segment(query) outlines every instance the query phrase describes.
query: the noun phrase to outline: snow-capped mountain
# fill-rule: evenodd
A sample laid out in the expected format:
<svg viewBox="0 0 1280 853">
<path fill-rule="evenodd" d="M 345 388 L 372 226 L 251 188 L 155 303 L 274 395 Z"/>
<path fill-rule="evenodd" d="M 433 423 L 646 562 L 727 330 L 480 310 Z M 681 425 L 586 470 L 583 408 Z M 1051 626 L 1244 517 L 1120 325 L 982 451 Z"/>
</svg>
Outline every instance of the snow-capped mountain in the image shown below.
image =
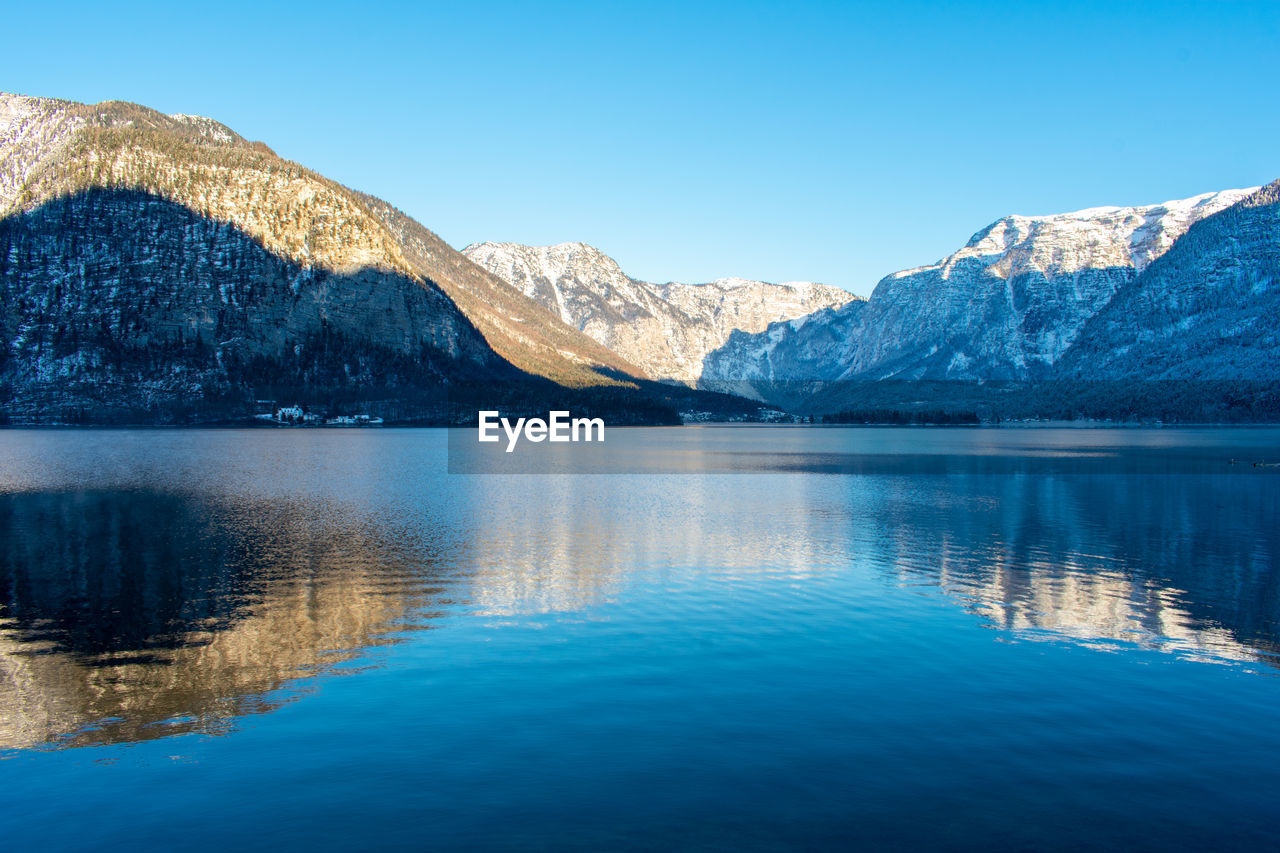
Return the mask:
<svg viewBox="0 0 1280 853">
<path fill-rule="evenodd" d="M 1042 378 L 1075 340 L 1088 319 L 1107 304 L 1116 292 L 1167 250 L 1193 223 L 1224 209 L 1252 193 L 1257 188 L 1219 192 L 1144 207 L 1103 207 L 1044 217 L 1007 216 L 979 232 L 963 248 L 936 264 L 889 275 L 878 284 L 870 299 L 858 345 L 844 373 L 872 378 L 1007 379 Z"/>
<path fill-rule="evenodd" d="M 861 379 L 1021 380 L 1047 378 L 1092 317 L 1174 245 L 1191 226 L 1238 203 L 1255 192 L 1254 188 L 1209 193 L 1183 200 L 1138 207 L 1102 207 L 1049 216 L 1007 216 L 976 233 L 963 248 L 935 264 L 894 273 L 881 280 L 865 304 L 852 303 L 787 323 L 775 323 L 761 334 L 733 334 L 724 347 L 708 355 L 702 379 L 709 384 Z"/>
<path fill-rule="evenodd" d="M 471 386 L 544 377 L 562 386 L 610 386 L 626 397 L 644 376 L 746 394 L 795 410 L 838 411 L 852 405 L 832 379 L 875 385 L 875 406 L 897 406 L 887 380 L 1049 380 L 1054 383 L 1161 379 L 1268 383 L 1280 379 L 1280 191 L 1275 184 L 1138 207 L 1106 207 L 1048 216 L 1001 218 L 938 263 L 886 276 L 867 301 L 826 285 L 723 279 L 706 284 L 652 283 L 630 278 L 611 257 L 578 242 L 544 248 L 482 242 L 459 253 L 393 206 L 322 177 L 208 118 L 159 112 L 119 101 L 92 105 L 0 94 L 0 420 L 197 420 L 253 402 L 256 395 L 382 401 L 405 417 L 421 396 L 463 379 Z M 1160 411 L 1198 412 L 1211 419 L 1225 410 L 1199 404 L 1240 395 L 1204 387 L 1195 393 L 1171 392 Z M 1269 418 L 1276 395 L 1261 386 L 1227 416 Z M 538 406 L 544 391 L 522 385 L 519 400 Z M 913 382 L 911 404 L 933 405 L 933 399 Z M 665 385 L 643 393 L 694 395 L 684 387 Z M 1107 394 L 1136 397 L 1119 385 Z"/>
<path fill-rule="evenodd" d="M 651 283 L 629 277 L 611 257 L 584 243 L 566 243 L 545 247 L 487 242 L 466 247 L 462 254 L 541 303 L 566 322 L 645 371 L 651 378 L 694 383 L 702 376 L 705 356 L 723 346 L 734 331 L 763 332 L 772 322 L 789 320 L 856 300 L 852 294 L 837 288 L 808 282 L 772 283 L 729 277 L 705 284 Z"/>
<path fill-rule="evenodd" d="M 1280 180 L 1253 193 L 1231 207 L 1195 225 L 1167 251 L 1115 295 L 1108 305 L 1089 320 L 1079 337 L 1058 365 L 1057 375 L 1072 379 L 1232 380 L 1273 381 L 1280 379 Z"/>
</svg>

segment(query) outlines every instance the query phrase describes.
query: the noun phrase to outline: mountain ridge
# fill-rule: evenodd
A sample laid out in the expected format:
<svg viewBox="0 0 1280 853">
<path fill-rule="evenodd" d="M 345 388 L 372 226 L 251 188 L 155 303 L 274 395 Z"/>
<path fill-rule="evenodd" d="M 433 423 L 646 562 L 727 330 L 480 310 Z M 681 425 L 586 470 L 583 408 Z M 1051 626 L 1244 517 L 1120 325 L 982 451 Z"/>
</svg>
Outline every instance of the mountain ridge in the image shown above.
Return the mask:
<svg viewBox="0 0 1280 853">
<path fill-rule="evenodd" d="M 138 419 L 201 417 L 201 398 L 223 417 L 233 397 L 247 405 L 258 393 L 247 365 L 262 359 L 264 373 L 284 380 L 283 392 L 324 402 L 387 393 L 403 402 L 424 394 L 446 395 L 452 374 L 465 375 L 469 386 L 545 379 L 568 388 L 635 388 L 640 371 L 466 259 L 389 204 L 336 183 L 205 117 L 164 114 L 126 101 L 92 104 L 0 94 L 0 391 L 0 415 L 20 419 Z M 186 362 L 162 368 L 158 355 L 184 346 Z M 304 351 L 322 341 L 328 349 L 310 359 Z M 112 387 L 122 398 L 109 401 L 99 387 Z M 556 392 L 526 390 L 527 400 Z M 237 380 L 227 364 L 244 366 Z"/>
<path fill-rule="evenodd" d="M 1280 257 L 1280 185 L 1212 192 L 1151 205 L 1094 207 L 1062 214 L 1000 217 L 937 262 L 885 275 L 868 298 L 812 282 L 773 283 L 730 277 L 697 284 L 635 280 L 601 250 L 579 241 L 542 247 L 484 241 L 457 251 L 394 205 L 326 178 L 207 117 L 160 112 L 121 100 L 89 104 L 0 93 L 0 417 L 93 419 L 207 417 L 268 393 L 342 406 L 380 406 L 399 417 L 423 417 L 423 394 L 438 401 L 450 389 L 525 382 L 517 397 L 535 407 L 550 388 L 646 390 L 671 403 L 680 386 L 745 395 L 794 410 L 838 404 L 830 383 L 888 383 L 862 397 L 891 406 L 893 387 L 942 388 L 948 383 L 997 383 L 1004 391 L 1028 383 L 1205 380 L 1218 394 L 1239 379 L 1261 394 L 1277 376 Z M 1125 391 L 1115 384 L 1087 396 L 1090 404 Z M 1174 402 L 1195 397 L 1177 385 Z"/>
<path fill-rule="evenodd" d="M 627 275 L 613 258 L 587 243 L 573 242 L 537 247 L 513 243 L 481 242 L 464 247 L 463 254 L 556 313 L 570 325 L 642 368 L 650 378 L 696 384 L 706 354 L 723 344 L 735 329 L 762 330 L 772 321 L 795 318 L 821 308 L 856 300 L 854 295 L 840 289 L 810 282 L 771 283 L 739 278 L 725 278 L 701 284 L 645 282 Z"/>
<path fill-rule="evenodd" d="M 298 164 L 280 158 L 262 143 L 250 142 L 214 120 L 196 116 L 168 116 L 142 106 L 115 101 L 92 105 L 0 95 L 0 118 L 7 113 L 18 132 L 0 132 L 6 162 L 33 160 L 29 168 L 21 169 L 22 185 L 0 187 L 14 200 L 0 211 L 0 216 L 77 187 L 94 186 L 146 190 L 187 205 L 203 215 L 240 226 L 272 250 L 301 264 L 321 264 L 340 272 L 365 267 L 385 267 L 417 281 L 437 272 L 434 284 L 449 292 L 455 283 L 442 269 L 472 277 L 471 288 L 481 286 L 508 297 L 508 286 L 455 258 L 419 267 L 407 259 L 390 226 L 369 207 L 374 202 L 380 211 L 395 210 L 391 205 L 326 178 Z M 536 374 L 549 354 L 568 348 L 574 355 L 564 377 L 571 383 L 612 382 L 608 377 L 574 369 L 573 364 L 601 366 L 625 373 L 636 368 L 579 336 L 563 335 L 559 341 L 543 343 L 533 358 L 500 339 L 497 347 L 515 365 Z M 14 157 L 8 137 L 23 137 L 21 123 L 11 119 L 24 113 L 46 119 L 44 128 L 26 128 L 28 135 L 37 135 L 43 154 L 37 157 Z M 505 298 L 511 310 L 533 315 L 529 326 L 550 323 L 535 304 L 514 298 Z M 427 229 L 419 227 L 440 257 L 455 252 Z M 482 327 L 489 318 L 472 313 L 467 318 Z"/>
<path fill-rule="evenodd" d="M 814 315 L 804 324 L 777 323 L 760 334 L 734 334 L 723 348 L 709 354 L 703 380 L 715 387 L 738 383 L 767 387 L 768 383 L 869 380 L 1022 381 L 1047 379 L 1089 321 L 1125 286 L 1171 249 L 1192 226 L 1248 198 L 1257 188 L 1204 193 L 1187 199 L 1132 207 L 1106 206 L 1041 217 L 1005 216 L 977 231 L 962 248 L 934 263 L 885 275 L 864 305 L 839 307 Z M 813 359 L 814 352 L 827 352 L 827 358 Z"/>
<path fill-rule="evenodd" d="M 1280 378 L 1280 328 L 1274 319 L 1280 316 L 1280 183 L 1280 179 L 1252 192 L 1236 204 L 1196 223 L 1165 253 L 1161 255 L 1088 322 L 1080 338 L 1063 359 L 1062 373 L 1075 379 L 1087 376 L 1124 377 L 1272 380 Z"/>
</svg>

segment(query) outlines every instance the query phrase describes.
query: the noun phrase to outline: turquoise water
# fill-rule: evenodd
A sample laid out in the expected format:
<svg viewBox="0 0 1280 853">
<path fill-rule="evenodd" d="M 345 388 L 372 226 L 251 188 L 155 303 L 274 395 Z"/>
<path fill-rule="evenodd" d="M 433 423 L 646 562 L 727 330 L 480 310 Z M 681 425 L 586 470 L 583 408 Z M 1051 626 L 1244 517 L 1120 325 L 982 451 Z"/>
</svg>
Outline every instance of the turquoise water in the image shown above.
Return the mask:
<svg viewBox="0 0 1280 853">
<path fill-rule="evenodd" d="M 1252 464 L 1280 461 L 1280 430 L 700 428 L 609 431 L 613 475 L 452 474 L 445 430 L 0 431 L 0 835 L 7 849 L 579 849 L 1265 849 L 1275 845 L 1280 784 L 1280 469 Z"/>
</svg>

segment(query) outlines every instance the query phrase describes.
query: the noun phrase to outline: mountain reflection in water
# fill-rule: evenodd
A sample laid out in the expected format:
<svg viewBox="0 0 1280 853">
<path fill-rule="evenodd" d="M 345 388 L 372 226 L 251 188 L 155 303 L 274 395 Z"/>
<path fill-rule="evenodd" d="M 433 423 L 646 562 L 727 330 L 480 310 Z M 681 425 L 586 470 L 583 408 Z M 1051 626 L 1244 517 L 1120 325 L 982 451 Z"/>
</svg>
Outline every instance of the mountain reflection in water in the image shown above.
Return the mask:
<svg viewBox="0 0 1280 853">
<path fill-rule="evenodd" d="M 865 520 L 883 534 L 879 540 L 886 572 L 903 582 L 935 585 L 996 627 L 1023 639 L 1064 640 L 1106 648 L 1118 642 L 1204 660 L 1254 660 L 1280 667 L 1280 482 L 1269 476 L 1100 476 L 1032 476 L 970 477 L 899 481 Z"/>
<path fill-rule="evenodd" d="M 624 464 L 616 476 L 475 476 L 446 474 L 442 431 L 367 433 L 164 432 L 154 433 L 7 433 L 0 454 L 0 749 L 123 743 L 188 732 L 227 733 L 244 716 L 269 711 L 292 699 L 311 676 L 347 669 L 362 652 L 454 613 L 517 624 L 541 617 L 555 631 L 557 614 L 622 614 L 698 644 L 726 612 L 744 628 L 767 616 L 751 608 L 796 595 L 815 597 L 798 623 L 766 623 L 773 636 L 808 636 L 833 642 L 893 620 L 925 619 L 909 605 L 915 589 L 938 590 L 1011 640 L 1053 640 L 1112 649 L 1145 649 L 1275 671 L 1280 651 L 1280 480 L 1272 473 L 1226 464 L 1241 440 L 1273 448 L 1273 433 L 1168 434 L 1008 431 L 739 430 L 619 430 L 610 447 Z M 681 459 L 736 455 L 747 474 L 633 473 L 631 459 L 660 457 L 675 441 Z M 1115 461 L 1113 466 L 1062 467 L 1071 454 Z M 915 626 L 922 637 L 938 629 L 926 620 Z"/>
<path fill-rule="evenodd" d="M 266 712 L 289 700 L 288 682 L 330 670 L 365 647 L 386 642 L 393 632 L 420 625 L 444 587 L 431 583 L 429 556 L 410 555 L 384 532 L 339 510 L 257 502 L 237 503 L 213 497 L 135 489 L 0 494 L 0 668 L 0 748 L 126 742 L 192 731 L 220 733 L 244 715 Z"/>
</svg>

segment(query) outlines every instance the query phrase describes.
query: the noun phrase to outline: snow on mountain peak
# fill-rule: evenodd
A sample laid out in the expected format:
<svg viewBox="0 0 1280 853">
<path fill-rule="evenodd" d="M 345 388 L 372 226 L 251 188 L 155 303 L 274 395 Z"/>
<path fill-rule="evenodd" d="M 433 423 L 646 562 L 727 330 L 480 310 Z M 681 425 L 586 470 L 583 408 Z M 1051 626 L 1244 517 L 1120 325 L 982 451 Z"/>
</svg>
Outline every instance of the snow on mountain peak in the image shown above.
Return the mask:
<svg viewBox="0 0 1280 853">
<path fill-rule="evenodd" d="M 1127 266 L 1139 271 L 1169 248 L 1193 223 L 1228 207 L 1256 191 L 1257 187 L 1207 193 L 1184 199 L 1143 206 L 1100 206 L 1066 213 L 1036 216 L 1012 215 L 1003 217 L 975 234 L 963 248 L 938 263 L 892 274 L 889 278 L 898 279 L 930 269 L 942 269 L 944 277 L 963 262 L 987 262 L 993 273 L 1003 278 L 1029 272 L 1064 274 L 1104 266 Z"/>
<path fill-rule="evenodd" d="M 838 289 L 806 282 L 793 282 L 780 285 L 734 277 L 722 278 L 706 284 L 652 283 L 628 277 L 614 259 L 589 244 L 577 242 L 538 247 L 507 243 L 480 243 L 464 248 L 464 255 L 557 313 L 565 320 L 657 378 L 694 382 L 700 377 L 705 356 L 723 344 L 734 330 L 763 331 L 770 323 L 804 316 L 818 309 L 851 301 L 854 295 Z"/>
<path fill-rule="evenodd" d="M 977 232 L 962 248 L 936 263 L 892 273 L 879 282 L 869 301 L 817 312 L 805 322 L 771 326 L 768 335 L 738 335 L 709 361 L 702 381 L 765 382 L 783 380 L 831 380 L 845 378 L 956 379 L 1026 379 L 1046 376 L 1080 336 L 1085 324 L 1196 223 L 1254 195 L 1255 189 L 1241 189 L 1201 194 L 1187 199 L 1134 207 L 1105 206 L 1046 216 L 1007 215 Z"/>
<path fill-rule="evenodd" d="M 212 141 L 222 143 L 230 143 L 236 141 L 237 135 L 227 127 L 213 119 L 204 116 L 177 113 L 169 114 L 168 118 L 190 127 L 203 137 Z"/>
</svg>

